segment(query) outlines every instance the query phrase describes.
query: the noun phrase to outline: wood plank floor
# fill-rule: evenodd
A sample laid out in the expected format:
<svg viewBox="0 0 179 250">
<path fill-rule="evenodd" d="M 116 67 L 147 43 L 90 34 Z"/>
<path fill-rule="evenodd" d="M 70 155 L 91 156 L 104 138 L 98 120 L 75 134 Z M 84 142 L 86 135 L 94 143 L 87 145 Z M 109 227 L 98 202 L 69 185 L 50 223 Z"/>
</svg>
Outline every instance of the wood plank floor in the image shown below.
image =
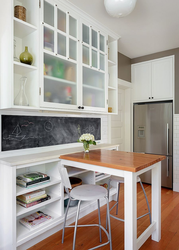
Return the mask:
<svg viewBox="0 0 179 250">
<path fill-rule="evenodd" d="M 179 250 L 179 193 L 163 188 L 162 189 L 162 194 L 161 205 L 162 213 L 161 217 L 162 227 L 162 237 L 159 243 L 153 241 L 149 238 L 140 249 L 143 250 Z M 73 228 L 67 228 L 65 232 L 65 239 L 64 244 L 61 243 L 62 231 L 60 231 L 32 247 L 28 250 L 68 250 L 72 249 L 73 232 Z M 86 250 L 99 244 L 99 239 L 98 228 L 79 228 L 77 232 L 76 246 L 76 250 Z M 124 223 L 111 218 L 112 242 L 113 250 L 124 250 Z M 139 216 L 147 212 L 147 208 L 143 193 L 139 183 L 138 184 L 137 189 L 138 193 L 137 198 L 138 206 L 137 211 L 137 215 Z M 98 216 L 97 211 L 94 211 L 78 221 L 82 224 L 97 223 Z M 137 225 L 137 235 L 139 236 L 146 228 L 149 224 L 149 215 L 138 220 Z M 118 212 L 118 216 L 123 219 L 124 213 L 124 198 L 123 185 L 121 185 L 121 190 L 119 199 L 120 203 Z M 101 208 L 101 217 L 102 225 L 105 226 L 106 214 L 106 205 Z M 144 184 L 144 185 L 149 201 L 151 200 L 151 185 Z M 109 250 L 109 245 L 105 246 L 99 249 L 105 250 Z M 104 243 L 107 237 L 103 234 L 103 241 Z M 110 206 L 115 203 L 113 200 L 110 204 Z M 114 210 L 111 214 L 115 214 Z"/>
</svg>

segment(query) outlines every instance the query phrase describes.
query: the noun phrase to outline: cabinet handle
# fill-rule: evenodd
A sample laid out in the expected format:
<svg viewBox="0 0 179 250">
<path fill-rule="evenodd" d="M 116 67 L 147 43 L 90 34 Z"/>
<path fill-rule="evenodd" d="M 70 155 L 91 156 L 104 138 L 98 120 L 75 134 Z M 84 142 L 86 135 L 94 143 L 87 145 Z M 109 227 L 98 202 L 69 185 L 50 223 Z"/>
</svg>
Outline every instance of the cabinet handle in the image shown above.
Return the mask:
<svg viewBox="0 0 179 250">
<path fill-rule="evenodd" d="M 167 155 L 169 155 L 169 123 L 167 123 L 167 137 L 166 135 L 167 139 Z"/>
<path fill-rule="evenodd" d="M 169 158 L 167 156 L 167 177 L 169 177 Z"/>
</svg>

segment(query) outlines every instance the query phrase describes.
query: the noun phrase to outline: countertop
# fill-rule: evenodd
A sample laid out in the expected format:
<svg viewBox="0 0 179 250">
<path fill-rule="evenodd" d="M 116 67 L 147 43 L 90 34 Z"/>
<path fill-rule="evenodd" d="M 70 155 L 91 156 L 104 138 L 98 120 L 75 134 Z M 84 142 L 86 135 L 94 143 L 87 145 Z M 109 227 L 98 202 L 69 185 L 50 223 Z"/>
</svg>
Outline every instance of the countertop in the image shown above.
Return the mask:
<svg viewBox="0 0 179 250">
<path fill-rule="evenodd" d="M 82 152 L 83 150 L 83 148 L 82 143 L 79 143 L 80 146 L 78 147 L 68 148 L 51 151 L 40 153 L 36 153 L 25 155 L 15 156 L 2 158 L 0 160 L 0 164 L 4 164 L 12 167 L 21 165 L 33 163 L 42 161 L 53 160 L 59 160 L 60 155 L 64 155 L 66 154 L 78 152 Z M 119 146 L 116 144 L 98 144 L 94 146 L 92 145 L 90 145 L 90 149 L 93 150 L 99 149 L 103 148 L 104 149 L 116 147 Z"/>
<path fill-rule="evenodd" d="M 84 163 L 101 166 L 116 169 L 128 171 L 133 172 L 137 172 L 154 164 L 165 159 L 167 157 L 160 155 L 145 154 L 137 153 L 117 151 L 116 151 L 101 149 L 97 149 L 99 150 L 92 150 L 91 149 L 89 153 L 80 152 L 71 154 L 61 155 L 60 158 L 61 159 L 67 160 Z"/>
</svg>

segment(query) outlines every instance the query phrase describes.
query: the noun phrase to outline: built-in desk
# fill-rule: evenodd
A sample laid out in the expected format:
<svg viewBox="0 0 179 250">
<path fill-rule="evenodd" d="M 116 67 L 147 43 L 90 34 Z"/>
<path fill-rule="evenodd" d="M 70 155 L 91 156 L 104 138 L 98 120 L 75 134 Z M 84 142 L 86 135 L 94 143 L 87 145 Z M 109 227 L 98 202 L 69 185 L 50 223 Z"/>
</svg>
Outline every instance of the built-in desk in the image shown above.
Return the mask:
<svg viewBox="0 0 179 250">
<path fill-rule="evenodd" d="M 65 165 L 93 171 L 103 172 L 104 173 L 124 177 L 124 192 L 125 214 L 125 233 L 124 238 L 125 250 L 136 250 L 140 248 L 143 244 L 149 237 L 151 234 L 153 240 L 159 242 L 161 238 L 161 161 L 165 159 L 165 156 L 144 154 L 136 153 L 132 153 L 117 151 L 113 151 L 101 149 L 97 150 L 92 150 L 88 153 L 81 152 L 72 154 L 62 155 L 60 157 L 62 166 Z M 152 222 L 150 226 L 137 238 L 137 193 L 136 186 L 137 176 L 151 169 L 152 175 Z"/>
</svg>

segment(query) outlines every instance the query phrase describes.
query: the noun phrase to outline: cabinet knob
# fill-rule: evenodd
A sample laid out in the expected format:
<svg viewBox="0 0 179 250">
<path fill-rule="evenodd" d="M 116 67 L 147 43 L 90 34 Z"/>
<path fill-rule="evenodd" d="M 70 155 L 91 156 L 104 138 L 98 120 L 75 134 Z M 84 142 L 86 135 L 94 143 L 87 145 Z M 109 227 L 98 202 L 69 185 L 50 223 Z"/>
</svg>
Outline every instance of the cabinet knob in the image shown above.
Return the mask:
<svg viewBox="0 0 179 250">
<path fill-rule="evenodd" d="M 83 107 L 79 106 L 78 105 L 78 109 L 81 109 Z"/>
<path fill-rule="evenodd" d="M 154 99 L 154 97 L 151 98 Z"/>
<path fill-rule="evenodd" d="M 83 105 L 81 108 L 84 109 Z"/>
<path fill-rule="evenodd" d="M 151 99 L 150 96 L 149 99 Z"/>
</svg>

